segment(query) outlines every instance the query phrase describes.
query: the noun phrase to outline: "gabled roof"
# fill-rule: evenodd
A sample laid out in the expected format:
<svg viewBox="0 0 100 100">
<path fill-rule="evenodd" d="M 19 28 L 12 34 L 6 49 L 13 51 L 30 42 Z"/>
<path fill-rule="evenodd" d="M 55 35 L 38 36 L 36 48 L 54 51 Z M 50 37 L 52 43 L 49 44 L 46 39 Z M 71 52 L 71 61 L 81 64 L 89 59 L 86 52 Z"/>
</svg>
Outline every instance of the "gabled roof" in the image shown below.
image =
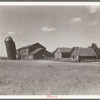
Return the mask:
<svg viewBox="0 0 100 100">
<path fill-rule="evenodd" d="M 69 52 L 73 49 L 69 48 L 57 48 L 60 49 L 61 52 Z"/>
<path fill-rule="evenodd" d="M 30 48 L 30 47 L 35 45 L 38 44 L 45 48 L 44 46 L 43 46 L 39 43 L 34 43 L 36 44 L 32 44 L 27 46 L 22 47 L 16 50 L 24 49 L 29 48 Z"/>
<path fill-rule="evenodd" d="M 31 47 L 33 45 L 35 44 L 32 44 L 32 45 L 24 46 L 18 49 L 22 49 Z"/>
<path fill-rule="evenodd" d="M 72 49 L 70 48 L 63 47 L 59 47 L 53 52 L 56 52 L 59 48 L 60 51 L 64 53 L 69 52 L 71 52 Z"/>
<path fill-rule="evenodd" d="M 29 53 L 31 55 L 32 54 L 33 55 L 37 53 L 43 49 L 44 48 L 37 48 L 37 49 Z"/>
<path fill-rule="evenodd" d="M 84 48 L 78 47 L 74 47 L 71 52 L 72 56 L 73 55 L 86 56 L 97 56 L 95 52 L 92 48 Z"/>
</svg>

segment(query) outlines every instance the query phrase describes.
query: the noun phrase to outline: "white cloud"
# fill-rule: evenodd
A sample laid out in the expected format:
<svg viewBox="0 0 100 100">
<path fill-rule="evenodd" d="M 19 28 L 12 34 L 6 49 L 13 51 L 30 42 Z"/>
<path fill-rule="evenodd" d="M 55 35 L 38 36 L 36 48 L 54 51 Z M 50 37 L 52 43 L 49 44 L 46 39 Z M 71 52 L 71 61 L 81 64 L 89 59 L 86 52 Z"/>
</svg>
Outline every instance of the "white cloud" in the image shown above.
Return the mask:
<svg viewBox="0 0 100 100">
<path fill-rule="evenodd" d="M 78 23 L 82 21 L 83 20 L 79 17 L 74 17 L 76 18 L 73 18 L 68 22 L 73 23 Z"/>
<path fill-rule="evenodd" d="M 10 31 L 6 34 L 11 35 L 15 34 L 15 32 L 14 31 Z"/>
<path fill-rule="evenodd" d="M 56 29 L 57 28 L 53 28 L 43 27 L 41 30 L 45 32 L 55 31 Z"/>
<path fill-rule="evenodd" d="M 100 6 L 87 6 L 87 8 L 88 8 L 90 13 L 94 13 L 98 11 L 100 11 Z"/>
</svg>

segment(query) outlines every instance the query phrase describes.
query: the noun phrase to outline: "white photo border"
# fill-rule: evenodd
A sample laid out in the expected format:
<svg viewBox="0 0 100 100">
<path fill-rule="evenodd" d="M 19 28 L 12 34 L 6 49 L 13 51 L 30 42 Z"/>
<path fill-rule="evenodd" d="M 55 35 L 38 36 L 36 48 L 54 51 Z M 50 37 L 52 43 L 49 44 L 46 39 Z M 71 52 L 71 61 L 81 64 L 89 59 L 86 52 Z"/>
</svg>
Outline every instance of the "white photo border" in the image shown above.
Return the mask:
<svg viewBox="0 0 100 100">
<path fill-rule="evenodd" d="M 100 2 L 0 2 L 0 6 L 100 6 Z M 48 95 L 6 95 L 0 95 L 0 99 L 100 99 L 100 95 L 49 95 L 50 96 L 52 97 L 48 97 Z"/>
</svg>

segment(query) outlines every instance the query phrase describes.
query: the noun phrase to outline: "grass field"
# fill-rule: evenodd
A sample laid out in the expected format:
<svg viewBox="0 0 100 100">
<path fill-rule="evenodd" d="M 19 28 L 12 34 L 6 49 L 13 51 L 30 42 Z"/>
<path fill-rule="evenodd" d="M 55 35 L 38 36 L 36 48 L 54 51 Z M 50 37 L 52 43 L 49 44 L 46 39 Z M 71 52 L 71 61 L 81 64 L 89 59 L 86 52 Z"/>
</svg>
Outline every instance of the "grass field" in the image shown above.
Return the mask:
<svg viewBox="0 0 100 100">
<path fill-rule="evenodd" d="M 4 60 L 0 60 L 0 94 L 3 95 L 100 95 L 100 62 L 79 63 L 64 62 L 50 61 L 43 60 L 31 61 L 20 61 Z"/>
</svg>

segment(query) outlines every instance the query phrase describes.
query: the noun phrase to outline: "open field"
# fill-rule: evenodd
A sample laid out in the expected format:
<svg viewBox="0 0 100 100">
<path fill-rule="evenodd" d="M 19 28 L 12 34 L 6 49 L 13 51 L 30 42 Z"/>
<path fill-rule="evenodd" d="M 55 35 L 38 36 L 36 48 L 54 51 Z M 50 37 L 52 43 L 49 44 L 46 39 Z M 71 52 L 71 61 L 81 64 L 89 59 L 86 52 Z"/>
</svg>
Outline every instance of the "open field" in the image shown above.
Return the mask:
<svg viewBox="0 0 100 100">
<path fill-rule="evenodd" d="M 3 95 L 50 95 L 81 95 L 100 95 L 100 62 L 78 63 L 65 62 L 49 61 L 44 60 L 30 61 L 20 61 L 4 60 L 0 60 L 0 94 Z"/>
</svg>

